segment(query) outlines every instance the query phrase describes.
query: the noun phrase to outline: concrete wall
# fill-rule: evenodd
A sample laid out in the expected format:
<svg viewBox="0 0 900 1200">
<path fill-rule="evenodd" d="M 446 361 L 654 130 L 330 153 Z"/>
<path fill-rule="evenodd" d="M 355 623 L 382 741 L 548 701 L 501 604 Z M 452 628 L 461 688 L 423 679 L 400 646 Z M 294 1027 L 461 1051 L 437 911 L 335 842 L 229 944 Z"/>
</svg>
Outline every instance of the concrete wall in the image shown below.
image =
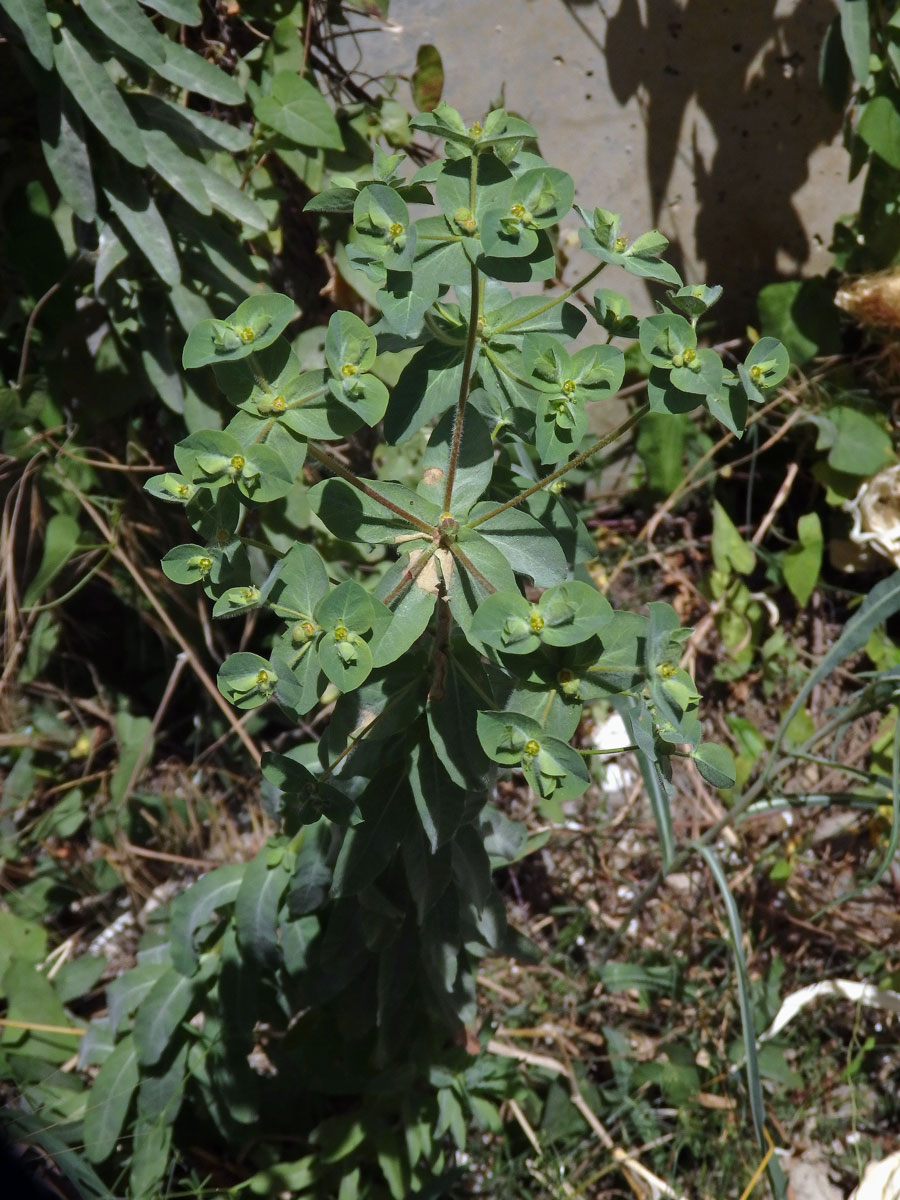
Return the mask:
<svg viewBox="0 0 900 1200">
<path fill-rule="evenodd" d="M 730 332 L 754 317 L 753 296 L 765 282 L 826 269 L 833 220 L 856 208 L 860 185 L 847 183 L 847 156 L 841 145 L 839 116 L 827 110 L 816 80 L 819 46 L 836 9 L 833 0 L 569 0 L 392 0 L 390 14 L 398 28 L 364 36 L 364 61 L 369 71 L 412 72 L 417 45 L 431 41 L 443 55 L 446 79 L 444 97 L 471 121 L 504 95 L 505 106 L 535 123 L 544 156 L 574 175 L 578 202 L 623 213 L 622 231 L 632 237 L 656 225 L 673 241 L 673 260 L 689 282 L 723 283 L 727 291 L 721 315 Z M 646 299 L 639 284 L 625 286 L 611 275 L 605 286 L 619 287 L 644 306 Z"/>
</svg>

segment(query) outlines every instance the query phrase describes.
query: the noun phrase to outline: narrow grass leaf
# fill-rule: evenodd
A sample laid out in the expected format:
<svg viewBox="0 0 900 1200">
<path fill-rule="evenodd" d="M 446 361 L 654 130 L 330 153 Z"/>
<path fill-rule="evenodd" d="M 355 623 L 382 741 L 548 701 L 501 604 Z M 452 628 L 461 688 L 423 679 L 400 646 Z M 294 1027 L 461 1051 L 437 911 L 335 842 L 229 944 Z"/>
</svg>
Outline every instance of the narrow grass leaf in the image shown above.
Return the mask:
<svg viewBox="0 0 900 1200">
<path fill-rule="evenodd" d="M 707 864 L 723 898 L 731 937 L 745 1053 L 745 1063 L 750 1105 L 756 1140 L 760 1149 L 765 1149 L 766 1143 L 765 1125 L 766 1121 L 748 976 L 742 943 L 742 928 L 739 912 L 720 861 L 712 847 L 691 843 Z M 767 1170 L 776 1200 L 783 1200 L 786 1195 L 786 1180 L 777 1158 L 772 1155 Z"/>
<path fill-rule="evenodd" d="M 762 777 L 763 782 L 769 778 L 790 723 L 803 707 L 807 698 L 816 686 L 849 656 L 863 647 L 874 629 L 900 610 L 900 572 L 896 572 L 877 584 L 864 600 L 861 606 L 845 625 L 841 635 L 804 682 L 778 728 Z"/>
</svg>

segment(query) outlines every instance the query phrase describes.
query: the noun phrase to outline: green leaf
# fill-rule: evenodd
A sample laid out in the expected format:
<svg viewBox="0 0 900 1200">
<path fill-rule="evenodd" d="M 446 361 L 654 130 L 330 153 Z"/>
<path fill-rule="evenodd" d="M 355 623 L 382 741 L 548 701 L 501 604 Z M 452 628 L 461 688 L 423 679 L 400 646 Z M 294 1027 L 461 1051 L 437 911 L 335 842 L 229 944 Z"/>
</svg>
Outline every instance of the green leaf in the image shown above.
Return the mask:
<svg viewBox="0 0 900 1200">
<path fill-rule="evenodd" d="M 416 58 L 416 66 L 410 81 L 413 103 L 418 111 L 425 112 L 432 112 L 440 101 L 444 83 L 444 74 L 441 56 L 434 45 L 425 44 L 418 47 Z"/>
<path fill-rule="evenodd" d="M 739 376 L 749 397 L 760 404 L 764 399 L 764 390 L 775 386 L 785 379 L 790 369 L 790 357 L 785 347 L 773 337 L 760 338 L 751 349 L 743 364 L 738 365 Z"/>
<path fill-rule="evenodd" d="M 196 544 L 185 544 L 170 549 L 160 562 L 165 576 L 177 584 L 185 585 L 207 581 L 214 564 L 220 556 L 217 552 Z"/>
<path fill-rule="evenodd" d="M 136 173 L 120 169 L 110 161 L 104 173 L 103 190 L 110 207 L 160 278 L 171 287 L 181 280 L 181 270 L 173 241 L 168 228 L 149 192 Z"/>
<path fill-rule="evenodd" d="M 379 583 L 376 594 L 389 608 L 394 615 L 390 625 L 379 639 L 374 651 L 374 666 L 379 667 L 395 661 L 410 648 L 427 628 L 435 607 L 439 586 L 439 577 L 432 547 L 423 546 L 402 557 L 385 574 Z M 428 560 L 422 567 L 421 560 L 424 554 Z"/>
<path fill-rule="evenodd" d="M 653 366 L 669 370 L 677 356 L 683 356 L 684 350 L 695 350 L 697 345 L 696 333 L 690 323 L 684 317 L 668 314 L 661 314 L 645 318 L 640 323 L 639 343 L 643 353 Z"/>
<path fill-rule="evenodd" d="M 756 563 L 756 556 L 753 547 L 742 538 L 725 510 L 718 501 L 713 501 L 713 532 L 711 546 L 714 563 L 717 569 L 727 573 L 731 567 L 739 573 L 746 575 L 752 572 Z"/>
<path fill-rule="evenodd" d="M 173 1134 L 171 1124 L 164 1120 L 156 1120 L 139 1117 L 134 1127 L 129 1176 L 129 1196 L 137 1200 L 152 1200 L 160 1194 L 159 1187 L 167 1173 Z"/>
<path fill-rule="evenodd" d="M 214 169 L 201 165 L 198 173 L 201 183 L 212 206 L 230 218 L 247 226 L 252 230 L 261 231 L 268 227 L 269 222 L 260 205 L 246 193 Z M 260 348 L 260 341 L 254 341 L 254 349 Z"/>
<path fill-rule="evenodd" d="M 416 353 L 402 371 L 392 392 L 390 404 L 385 419 L 385 436 L 388 442 L 396 445 L 406 441 L 422 427 L 442 414 L 456 404 L 462 377 L 463 347 L 430 342 Z"/>
<path fill-rule="evenodd" d="M 516 572 L 530 577 L 537 587 L 547 587 L 564 579 L 567 572 L 565 556 L 556 538 L 534 518 L 518 508 L 509 508 L 496 516 L 478 524 L 476 532 L 502 553 L 511 568 Z M 468 519 L 470 523 L 490 512 L 496 505 L 488 501 L 476 505 L 471 511 Z M 466 551 L 469 543 L 461 537 L 461 547 Z"/>
<path fill-rule="evenodd" d="M 849 97 L 851 81 L 851 69 L 840 29 L 840 17 L 836 16 L 829 24 L 822 42 L 819 56 L 818 71 L 819 85 L 830 108 L 837 113 L 843 113 Z"/>
<path fill-rule="evenodd" d="M 798 521 L 798 545 L 785 552 L 782 561 L 782 570 L 785 581 L 801 609 L 806 606 L 818 582 L 823 557 L 824 541 L 820 520 L 817 513 L 811 512 L 801 516 Z"/>
<path fill-rule="evenodd" d="M 73 1028 L 73 1034 L 47 1032 L 39 1029 L 16 1028 L 14 1023 L 3 1029 L 0 1041 L 4 1050 L 15 1048 L 18 1053 L 49 1063 L 63 1063 L 76 1051 L 79 1026 L 67 1014 L 49 979 L 37 969 L 37 964 L 27 959 L 12 958 L 2 977 L 2 991 L 8 1002 L 5 1017 L 11 1022 L 46 1024 L 63 1028 Z"/>
<path fill-rule="evenodd" d="M 359 801 L 363 816 L 362 823 L 347 830 L 335 865 L 331 895 L 336 898 L 355 895 L 375 881 L 394 856 L 407 829 L 411 814 L 410 794 L 404 778 L 395 778 L 392 785 L 383 777 L 372 781 Z"/>
<path fill-rule="evenodd" d="M 0 980 L 12 961 L 36 964 L 44 959 L 47 953 L 47 934 L 41 925 L 19 916 L 12 912 L 0 910 Z"/>
<path fill-rule="evenodd" d="M 795 365 L 802 366 L 814 356 L 839 353 L 842 346 L 840 315 L 834 303 L 834 286 L 820 276 L 802 280 L 795 280 L 769 284 L 761 289 L 757 298 L 762 333 L 774 337 L 783 343 Z"/>
<path fill-rule="evenodd" d="M 201 16 L 197 0 L 140 0 L 144 5 L 175 21 L 180 25 L 195 26 L 201 23 Z"/>
<path fill-rule="evenodd" d="M 833 428 L 833 440 L 828 457 L 828 464 L 833 470 L 859 476 L 871 476 L 881 470 L 893 457 L 892 441 L 886 430 L 872 418 L 849 406 L 839 405 L 828 410 L 824 417 Z"/>
<path fill-rule="evenodd" d="M 493 448 L 489 428 L 470 401 L 465 414 L 449 510 L 459 519 L 463 518 L 484 493 L 491 479 L 493 468 Z M 456 416 L 455 412 L 448 412 L 437 424 L 430 435 L 423 462 L 423 480 L 418 486 L 418 492 L 442 507 Z"/>
<path fill-rule="evenodd" d="M 60 27 L 53 49 L 54 62 L 60 77 L 86 116 L 109 143 L 128 162 L 137 167 L 146 167 L 147 159 L 140 131 L 122 97 L 108 76 L 103 65 L 76 37 L 66 20 L 67 24 Z"/>
<path fill-rule="evenodd" d="M 45 531 L 41 562 L 22 599 L 23 605 L 26 610 L 41 598 L 52 581 L 79 549 L 80 526 L 76 518 L 63 513 L 55 513 L 48 521 Z"/>
<path fill-rule="evenodd" d="M 38 98 L 38 113 L 44 157 L 63 198 L 72 208 L 81 220 L 91 223 L 96 219 L 96 194 L 80 108 L 75 103 L 70 93 L 57 82 L 56 88 L 41 88 Z"/>
<path fill-rule="evenodd" d="M 334 478 L 321 481 L 309 490 L 308 497 L 310 506 L 332 533 L 344 540 L 377 543 L 391 543 L 407 537 L 416 531 L 405 518 L 343 480 Z M 398 483 L 372 481 L 370 485 L 373 491 L 398 507 L 435 527 L 440 519 L 440 510 L 437 505 Z"/>
<path fill-rule="evenodd" d="M 868 6 L 868 0 L 838 0 L 838 5 L 842 37 L 855 80 L 860 85 L 865 85 L 870 74 L 870 28 Z"/>
<path fill-rule="evenodd" d="M 228 105 L 241 105 L 244 101 L 244 93 L 237 80 L 208 60 L 172 39 L 166 39 L 165 61 L 156 67 L 156 72 L 163 78 L 186 90 Z"/>
<path fill-rule="evenodd" d="M 197 976 L 189 977 L 180 973 L 173 967 L 162 974 L 141 1003 L 136 1015 L 133 1028 L 133 1038 L 139 1064 L 150 1067 L 160 1060 L 172 1042 L 183 1021 L 191 1014 L 199 985 Z"/>
<path fill-rule="evenodd" d="M 482 601 L 473 617 L 470 631 L 472 636 L 485 644 L 506 653 L 525 654 L 534 652 L 541 644 L 538 624 L 540 620 L 537 607 L 530 604 L 521 594 L 497 591 Z"/>
<path fill-rule="evenodd" d="M 81 0 L 80 7 L 90 21 L 112 42 L 126 51 L 139 61 L 159 70 L 166 61 L 168 47 L 176 44 L 160 34 L 143 12 L 129 0 Z"/>
<path fill-rule="evenodd" d="M 501 549 L 476 533 L 465 531 L 463 538 L 452 547 L 452 557 L 437 555 L 447 593 L 452 615 L 468 637 L 473 616 L 480 603 L 494 590 L 517 591 L 515 576 Z"/>
<path fill-rule="evenodd" d="M 900 115 L 891 97 L 882 95 L 872 97 L 860 116 L 857 132 L 864 143 L 890 166 L 896 170 L 900 169 Z"/>
<path fill-rule="evenodd" d="M 278 910 L 290 878 L 287 857 L 280 857 L 273 866 L 270 861 L 272 847 L 265 845 L 247 865 L 235 903 L 234 915 L 241 952 L 261 969 L 274 969 L 282 962 L 278 936 Z"/>
<path fill-rule="evenodd" d="M 123 1020 L 130 1017 L 167 968 L 167 964 L 158 962 L 139 962 L 138 965 L 125 972 L 109 983 L 106 993 L 110 1034 L 115 1035 L 121 1027 Z"/>
<path fill-rule="evenodd" d="M 184 976 L 193 976 L 199 962 L 199 955 L 195 940 L 196 934 L 214 918 L 218 910 L 233 903 L 239 891 L 246 868 L 244 864 L 230 864 L 215 869 L 178 896 L 172 905 L 171 938 L 171 958 L 175 969 Z"/>
<path fill-rule="evenodd" d="M 718 788 L 732 788 L 736 781 L 736 770 L 733 757 L 728 749 L 715 743 L 703 743 L 692 751 L 691 756 L 703 778 L 712 786 Z"/>
<path fill-rule="evenodd" d="M 179 144 L 203 150 L 216 150 L 220 148 L 236 153 L 246 150 L 251 143 L 251 136 L 244 127 L 234 125 L 178 104 L 164 97 L 132 93 L 129 103 L 139 120 L 142 127 L 159 129 L 167 133 Z"/>
<path fill-rule="evenodd" d="M 113 1151 L 124 1126 L 133 1095 L 139 1082 L 139 1067 L 135 1040 L 130 1036 L 121 1041 L 102 1065 L 89 1092 L 83 1127 L 85 1153 L 91 1162 L 98 1163 L 105 1161 Z"/>
<path fill-rule="evenodd" d="M 433 689 L 429 696 L 426 714 L 431 743 L 445 771 L 456 785 L 465 790 L 479 790 L 485 787 L 488 765 L 474 738 L 473 717 L 479 705 L 484 703 L 484 693 L 491 694 L 476 656 L 465 646 L 456 646 L 448 658 L 440 689 Z"/>
<path fill-rule="evenodd" d="M 311 546 L 297 542 L 292 545 L 287 554 L 276 566 L 264 589 L 264 599 L 277 615 L 293 620 L 302 617 L 310 618 L 329 587 L 328 573 L 322 558 Z"/>
<path fill-rule="evenodd" d="M 46 8 L 42 0 L 0 0 L 0 5 L 20 31 L 31 54 L 45 71 L 49 71 L 53 64 L 53 41 Z"/>
<path fill-rule="evenodd" d="M 283 71 L 273 77 L 270 93 L 259 98 L 254 105 L 254 113 L 259 121 L 299 145 L 332 149 L 343 149 L 343 141 L 340 129 L 326 101 L 313 84 L 291 71 Z"/>
<path fill-rule="evenodd" d="M 415 744 L 410 753 L 409 778 L 417 811 L 432 854 L 454 837 L 462 821 L 467 806 L 468 796 L 464 789 L 453 782 L 435 751 L 429 739 Z"/>
</svg>

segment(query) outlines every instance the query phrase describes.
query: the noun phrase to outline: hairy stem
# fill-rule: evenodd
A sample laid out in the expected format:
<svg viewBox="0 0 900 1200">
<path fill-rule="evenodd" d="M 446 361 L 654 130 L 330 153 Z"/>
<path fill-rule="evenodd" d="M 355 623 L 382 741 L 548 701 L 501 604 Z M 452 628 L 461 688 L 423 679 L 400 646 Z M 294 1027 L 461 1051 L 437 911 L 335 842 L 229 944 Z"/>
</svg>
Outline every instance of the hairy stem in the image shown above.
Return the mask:
<svg viewBox="0 0 900 1200">
<path fill-rule="evenodd" d="M 430 536 L 435 536 L 436 529 L 425 521 L 394 503 L 363 481 L 337 459 L 315 443 L 307 442 L 308 453 L 323 465 L 374 501 L 399 516 L 413 526 Z"/>
<path fill-rule="evenodd" d="M 474 528 L 492 519 L 508 509 L 518 505 L 535 493 L 545 488 L 570 471 L 580 466 L 588 459 L 634 427 L 649 411 L 649 402 L 645 402 L 624 422 L 605 435 L 583 452 L 547 476 L 539 480 L 532 486 L 517 496 L 468 523 L 468 528 Z"/>
<path fill-rule="evenodd" d="M 495 328 L 491 333 L 500 334 L 532 320 L 567 300 L 599 275 L 606 265 L 605 261 L 600 263 L 594 268 L 564 291 L 553 297 L 544 304 L 531 312 L 518 317 Z"/>
<path fill-rule="evenodd" d="M 471 370 L 477 338 L 479 311 L 479 271 L 473 263 L 470 269 L 470 314 L 455 418 L 443 502 L 443 511 L 448 511 L 450 507 L 463 431 L 465 411 L 469 390 Z"/>
</svg>

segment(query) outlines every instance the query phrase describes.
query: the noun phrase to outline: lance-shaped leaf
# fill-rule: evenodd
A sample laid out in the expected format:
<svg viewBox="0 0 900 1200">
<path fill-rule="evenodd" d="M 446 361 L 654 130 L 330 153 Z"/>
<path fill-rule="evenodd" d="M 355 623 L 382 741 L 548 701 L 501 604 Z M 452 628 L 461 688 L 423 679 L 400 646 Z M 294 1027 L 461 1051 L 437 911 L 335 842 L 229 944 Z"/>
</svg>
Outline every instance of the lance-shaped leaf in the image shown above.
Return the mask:
<svg viewBox="0 0 900 1200">
<path fill-rule="evenodd" d="M 38 113 L 44 157 L 62 196 L 83 222 L 93 222 L 96 216 L 96 193 L 81 111 L 69 92 L 57 82 L 56 88 L 41 88 L 38 99 Z"/>
<path fill-rule="evenodd" d="M 169 230 L 148 190 L 137 173 L 121 169 L 110 155 L 105 167 L 103 191 L 111 209 L 162 280 L 171 286 L 180 282 L 181 271 L 174 244 Z"/>
<path fill-rule="evenodd" d="M 465 789 L 451 779 L 430 740 L 424 740 L 415 744 L 410 754 L 409 778 L 417 811 L 432 854 L 453 837 L 461 824 L 467 805 L 468 795 Z"/>
<path fill-rule="evenodd" d="M 103 1063 L 91 1088 L 84 1118 L 83 1134 L 85 1153 L 91 1162 L 98 1163 L 105 1161 L 113 1151 L 123 1128 L 139 1078 L 138 1054 L 134 1038 L 130 1036 L 122 1040 Z"/>
<path fill-rule="evenodd" d="M 244 864 L 231 864 L 217 868 L 178 896 L 172 906 L 171 947 L 172 962 L 177 971 L 186 976 L 194 975 L 199 962 L 199 953 L 195 940 L 197 933 L 213 920 L 218 910 L 233 903 L 238 893 L 245 870 Z"/>
<path fill-rule="evenodd" d="M 462 378 L 463 346 L 447 345 L 431 341 L 414 355 L 403 369 L 393 389 L 384 424 L 386 438 L 392 444 L 399 444 L 407 440 L 422 427 L 442 414 L 457 403 Z"/>
<path fill-rule="evenodd" d="M 395 661 L 411 647 L 424 632 L 428 625 L 435 608 L 440 580 L 434 546 L 418 542 L 387 571 L 379 582 L 376 594 L 392 612 L 393 618 L 387 630 L 379 639 L 374 655 L 375 667 L 382 666 Z"/>
<path fill-rule="evenodd" d="M 139 1064 L 151 1066 L 159 1061 L 168 1048 L 181 1024 L 194 1011 L 199 990 L 205 981 L 203 973 L 190 977 L 180 974 L 174 967 L 162 974 L 139 1007 L 134 1023 L 133 1034 Z"/>
<path fill-rule="evenodd" d="M 126 51 L 139 61 L 158 69 L 165 65 L 168 39 L 160 33 L 142 11 L 127 0 L 81 0 L 80 7 L 92 24 L 112 42 Z"/>
<path fill-rule="evenodd" d="M 62 80 L 86 116 L 106 140 L 128 162 L 137 167 L 145 166 L 147 161 L 140 130 L 121 95 L 107 74 L 102 62 L 95 58 L 76 36 L 77 23 L 68 19 L 57 31 L 59 40 L 54 42 L 53 49 L 54 64 Z"/>
<path fill-rule="evenodd" d="M 155 66 L 157 73 L 163 78 L 189 91 L 228 105 L 241 105 L 244 101 L 244 92 L 236 79 L 210 61 L 172 39 L 166 39 L 164 64 Z"/>
<path fill-rule="evenodd" d="M 278 935 L 278 910 L 290 878 L 289 862 L 283 852 L 278 853 L 276 848 L 266 844 L 245 868 L 243 880 L 236 897 L 234 913 L 238 939 L 242 953 L 259 967 L 268 970 L 276 968 L 281 960 Z"/>
<path fill-rule="evenodd" d="M 45 71 L 49 71 L 53 64 L 53 40 L 46 7 L 42 0 L 0 0 L 0 5 L 13 23 L 21 32 L 30 53 Z"/>
<path fill-rule="evenodd" d="M 395 776 L 390 782 L 383 776 L 374 778 L 359 801 L 363 816 L 363 821 L 347 832 L 335 864 L 331 895 L 337 898 L 355 895 L 372 884 L 388 865 L 399 847 L 413 815 L 409 788 L 405 778 Z"/>
</svg>

